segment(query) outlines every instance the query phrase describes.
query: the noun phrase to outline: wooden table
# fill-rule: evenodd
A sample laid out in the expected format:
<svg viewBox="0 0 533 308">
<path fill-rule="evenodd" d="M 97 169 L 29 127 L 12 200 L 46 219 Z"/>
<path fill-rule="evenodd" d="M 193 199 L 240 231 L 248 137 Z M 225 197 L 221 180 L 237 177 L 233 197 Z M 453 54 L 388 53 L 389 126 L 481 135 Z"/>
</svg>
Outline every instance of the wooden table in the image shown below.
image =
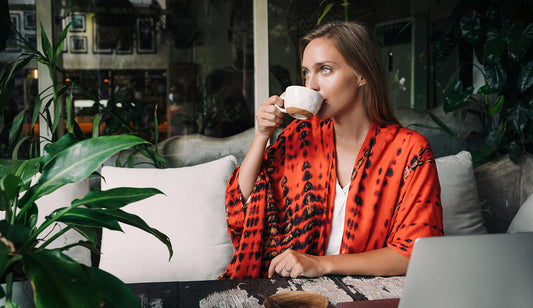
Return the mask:
<svg viewBox="0 0 533 308">
<path fill-rule="evenodd" d="M 138 297 L 143 308 L 204 307 L 261 307 L 264 299 L 259 292 L 269 295 L 284 291 L 301 290 L 317 293 L 326 296 L 330 303 L 330 307 L 337 307 L 337 303 L 346 302 L 400 297 L 404 276 L 385 277 L 339 276 L 326 276 L 318 278 L 304 278 L 292 279 L 288 278 L 262 279 L 227 280 L 173 282 L 143 283 L 128 284 Z"/>
</svg>

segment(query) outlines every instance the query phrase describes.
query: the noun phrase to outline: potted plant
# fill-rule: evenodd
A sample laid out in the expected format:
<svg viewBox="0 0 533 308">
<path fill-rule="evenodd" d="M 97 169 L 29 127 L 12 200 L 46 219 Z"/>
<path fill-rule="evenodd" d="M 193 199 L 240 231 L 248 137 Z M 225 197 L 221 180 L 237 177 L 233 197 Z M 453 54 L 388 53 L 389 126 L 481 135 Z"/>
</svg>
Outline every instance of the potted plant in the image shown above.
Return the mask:
<svg viewBox="0 0 533 308">
<path fill-rule="evenodd" d="M 134 293 L 119 279 L 97 268 L 78 263 L 66 255 L 64 251 L 77 246 L 87 247 L 98 254 L 96 229 L 103 228 L 120 231 L 120 223 L 132 225 L 152 234 L 167 246 L 171 258 L 173 251 L 168 237 L 145 223 L 140 217 L 125 212 L 121 208 L 129 203 L 147 198 L 162 192 L 151 188 L 118 188 L 106 191 L 92 190 L 82 198 L 74 200 L 69 204 L 57 204 L 57 208 L 47 215 L 42 223 L 38 223 L 37 216 L 41 210 L 35 202 L 70 183 L 75 183 L 93 176 L 99 176 L 96 171 L 103 162 L 119 151 L 133 147 L 148 149 L 147 142 L 137 136 L 125 135 L 97 137 L 97 128 L 92 138 L 82 140 L 77 133 L 76 124 L 71 117 L 72 95 L 65 94 L 75 86 L 82 90 L 82 86 L 73 81 L 69 84 L 53 83 L 51 96 L 47 98 L 37 97 L 28 136 L 23 135 L 24 110 L 15 117 L 9 131 L 9 148 L 12 160 L 0 159 L 0 276 L 5 284 L 0 290 L 0 299 L 5 299 L 5 307 L 20 307 L 13 299 L 13 285 L 16 280 L 30 281 L 33 291 L 33 301 L 37 307 L 140 307 L 139 303 Z M 56 65 L 67 30 L 63 31 L 58 42 L 52 45 L 41 28 L 43 53 L 36 50 L 18 34 L 20 44 L 24 52 L 11 69 L 5 69 L 0 72 L 0 91 L 1 131 L 4 127 L 3 112 L 13 88 L 13 75 L 33 59 L 46 65 L 53 81 L 57 72 L 63 73 Z M 38 147 L 40 140 L 34 138 L 33 128 L 39 116 L 47 119 L 54 134 L 51 142 L 44 147 L 42 156 L 30 154 L 30 159 L 17 160 L 20 144 L 29 140 Z M 84 240 L 61 247 L 51 248 L 51 242 L 69 230 L 77 231 Z M 54 133 L 62 113 L 66 105 L 66 128 L 68 133 L 61 137 Z M 48 227 L 61 222 L 65 226 L 57 232 L 50 232 Z M 48 106 L 56 106 L 55 116 L 51 117 Z M 40 112 L 42 102 L 44 111 Z M 66 95 L 66 103 L 62 102 Z M 35 154 L 40 151 L 30 151 Z"/>
<path fill-rule="evenodd" d="M 476 134 L 480 141 L 478 145 L 471 148 L 473 160 L 479 164 L 505 154 L 515 163 L 523 152 L 533 153 L 533 50 L 532 46 L 533 34 L 533 8 L 525 1 L 458 1 L 452 15 L 454 22 L 452 29 L 449 33 L 437 33 L 433 38 L 433 46 L 437 61 L 445 60 L 449 55 L 451 50 L 457 46 L 472 50 L 480 65 L 467 63 L 482 73 L 485 83 L 474 94 L 474 87 L 466 85 L 454 75 L 445 91 L 446 97 L 443 107 L 445 112 L 460 111 L 466 114 L 472 114 L 479 119 L 481 130 L 470 134 Z M 442 127 L 451 132 L 442 121 L 435 121 Z M 452 132 L 453 136 L 459 136 Z"/>
<path fill-rule="evenodd" d="M 99 307 L 103 305 L 111 307 L 140 307 L 137 299 L 131 290 L 117 278 L 97 268 L 79 264 L 64 254 L 62 250 L 77 245 L 88 247 L 93 251 L 97 251 L 95 227 L 121 231 L 119 222 L 134 226 L 153 234 L 167 246 L 171 258 L 172 248 L 169 240 L 165 235 L 149 226 L 139 217 L 120 210 L 125 205 L 160 193 L 157 189 L 119 188 L 106 191 L 91 191 L 81 199 L 74 200 L 71 204 L 61 205 L 46 217 L 44 222 L 38 226 L 36 217 L 39 211 L 35 201 L 69 183 L 74 183 L 94 175 L 97 168 L 112 155 L 119 151 L 146 142 L 138 137 L 125 135 L 96 137 L 77 142 L 69 133 L 55 143 L 46 145 L 44 155 L 34 159 L 19 161 L 15 160 L 1 161 L 0 168 L 0 209 L 6 216 L 0 223 L 0 275 L 6 279 L 5 293 L 0 289 L 0 295 L 6 298 L 6 307 L 18 307 L 11 299 L 14 278 L 29 279 L 33 287 L 35 303 L 37 307 Z M 86 240 L 57 249 L 48 249 L 47 246 L 54 238 L 71 229 L 78 231 Z M 58 221 L 67 226 L 54 235 L 42 234 L 46 228 Z M 30 185 L 30 180 L 38 171 L 41 175 L 35 185 Z"/>
</svg>

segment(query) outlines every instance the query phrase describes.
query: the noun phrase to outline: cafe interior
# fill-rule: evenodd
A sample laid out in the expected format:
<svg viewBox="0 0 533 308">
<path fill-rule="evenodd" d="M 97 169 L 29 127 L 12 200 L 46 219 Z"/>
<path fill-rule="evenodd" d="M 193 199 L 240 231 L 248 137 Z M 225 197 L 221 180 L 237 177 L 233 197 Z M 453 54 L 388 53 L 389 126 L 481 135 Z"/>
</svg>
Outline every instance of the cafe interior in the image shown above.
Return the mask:
<svg viewBox="0 0 533 308">
<path fill-rule="evenodd" d="M 380 49 L 392 106 L 402 125 L 421 132 L 432 144 L 439 169 L 443 203 L 451 203 L 453 208 L 444 218 L 450 220 L 449 235 L 494 234 L 533 231 L 533 174 L 533 11 L 533 1 L 459 0 L 153 0 L 6 0 L 11 30 L 5 33 L 6 45 L 0 53 L 2 124 L 0 128 L 0 158 L 5 160 L 30 159 L 41 155 L 44 145 L 72 131 L 81 139 L 114 135 L 135 135 L 150 143 L 167 162 L 156 161 L 156 166 L 184 172 L 181 168 L 202 166 L 191 174 L 214 173 L 216 168 L 201 165 L 233 153 L 237 161 L 224 175 L 226 180 L 247 151 L 254 133 L 255 111 L 265 98 L 283 93 L 288 86 L 302 84 L 298 39 L 320 24 L 333 20 L 358 20 L 373 30 Z M 127 243 L 122 237 L 109 245 L 105 231 L 98 234 L 103 254 L 89 253 L 88 263 L 105 269 L 128 283 L 144 307 L 274 307 L 278 299 L 268 296 L 285 291 L 320 293 L 328 299 L 329 307 L 353 307 L 340 304 L 354 301 L 395 299 L 393 305 L 398 305 L 405 277 L 328 277 L 305 280 L 259 281 L 248 280 L 233 284 L 215 284 L 215 280 L 231 257 L 232 248 L 226 233 L 224 257 L 216 260 L 218 267 L 203 276 L 166 276 L 170 271 L 164 268 L 131 278 L 122 255 L 126 250 L 116 242 Z M 58 73 L 50 74 L 50 67 L 33 58 L 13 72 L 12 89 L 6 94 L 4 76 L 32 49 L 46 50 L 45 37 L 57 51 L 53 65 Z M 57 85 L 70 85 L 60 92 L 62 108 L 50 109 L 52 90 Z M 197 262 L 178 253 L 185 244 L 174 244 L 176 262 Z M 105 248 L 115 252 L 118 264 L 105 259 Z M 130 166 L 134 158 L 140 170 L 145 162 L 139 155 L 121 164 Z M 176 189 L 176 193 L 202 195 L 206 187 L 186 192 Z M 210 186 L 209 190 L 219 188 L 223 204 L 225 183 Z M 13 136 L 13 124 L 22 118 L 19 135 Z M 168 182 L 185 176 L 180 173 L 173 178 L 159 176 L 154 179 Z M 474 203 L 468 211 L 462 207 L 467 199 Z M 155 243 L 163 249 L 163 262 L 169 258 L 162 243 Z M 139 269 L 143 263 L 132 256 L 132 263 Z M 169 234 L 187 234 L 187 230 L 176 231 L 170 228 Z M 524 285 L 533 287 L 533 280 L 524 278 Z M 294 120 L 286 115 L 282 127 Z M 191 225 L 185 220 L 171 225 Z M 220 211 L 222 225 L 226 215 Z M 185 204 L 193 199 L 178 199 Z M 500 18 L 506 24 L 498 28 Z M 216 238 L 211 233 L 205 240 Z"/>
</svg>

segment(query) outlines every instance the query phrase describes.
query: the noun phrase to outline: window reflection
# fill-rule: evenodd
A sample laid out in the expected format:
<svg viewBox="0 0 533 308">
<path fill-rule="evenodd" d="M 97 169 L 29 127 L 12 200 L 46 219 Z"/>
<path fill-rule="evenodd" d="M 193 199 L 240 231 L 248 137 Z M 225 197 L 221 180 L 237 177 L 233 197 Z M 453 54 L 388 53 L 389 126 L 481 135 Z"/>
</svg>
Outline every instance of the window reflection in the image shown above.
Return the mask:
<svg viewBox="0 0 533 308">
<path fill-rule="evenodd" d="M 31 127 L 27 123 L 30 123 L 34 105 L 34 99 L 39 93 L 37 80 L 38 76 L 37 65 L 35 62 L 30 62 L 22 69 L 16 72 L 13 79 L 13 86 L 11 95 L 2 94 L 0 101 L 0 109 L 3 113 L 1 118 L 0 129 L 0 158 L 11 158 L 13 152 L 17 152 L 19 158 L 26 158 L 30 156 L 35 156 L 38 152 L 30 148 L 30 142 L 19 143 L 20 139 L 10 139 L 9 135 L 14 120 L 17 115 L 22 114 L 25 124 L 22 128 L 23 134 L 29 137 L 25 139 L 28 140 L 34 135 L 30 134 Z M 9 18 L 13 27 L 33 46 L 36 46 L 36 20 L 35 3 L 31 1 L 17 0 L 9 1 Z M 0 71 L 6 69 L 1 76 L 0 81 L 3 91 L 7 77 L 11 69 L 11 65 L 17 58 L 21 54 L 22 50 L 17 44 L 17 37 L 14 31 L 10 30 L 6 44 L 7 45 L 4 51 L 0 53 Z M 38 134 L 38 130 L 34 133 Z"/>
<path fill-rule="evenodd" d="M 64 27 L 71 21 L 71 26 L 67 41 L 69 45 L 63 55 L 63 66 L 73 78 L 77 78 L 99 98 L 99 104 L 87 104 L 87 93 L 76 93 L 75 102 L 78 123 L 86 135 L 92 133 L 92 116 L 99 114 L 103 120 L 99 131 L 104 134 L 134 133 L 151 141 L 155 139 L 155 125 L 158 124 L 159 140 L 176 135 L 198 133 L 218 137 L 230 136 L 253 126 L 253 87 L 252 2 L 243 0 L 223 1 L 204 0 L 200 1 L 175 0 L 165 1 L 117 1 L 96 1 L 94 5 L 69 1 L 63 2 L 58 14 Z"/>
</svg>

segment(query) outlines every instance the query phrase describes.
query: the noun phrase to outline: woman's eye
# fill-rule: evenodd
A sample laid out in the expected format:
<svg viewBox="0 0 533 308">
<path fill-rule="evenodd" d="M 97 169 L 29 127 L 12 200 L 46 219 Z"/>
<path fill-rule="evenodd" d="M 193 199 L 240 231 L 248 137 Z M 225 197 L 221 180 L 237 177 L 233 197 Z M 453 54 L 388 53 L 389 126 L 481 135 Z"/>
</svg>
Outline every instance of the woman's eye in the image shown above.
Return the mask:
<svg viewBox="0 0 533 308">
<path fill-rule="evenodd" d="M 310 72 L 308 71 L 302 71 L 302 75 L 305 77 L 308 77 L 310 74 Z"/>
<path fill-rule="evenodd" d="M 323 67 L 322 70 L 323 73 L 330 73 L 331 71 L 332 70 L 328 67 Z"/>
</svg>

